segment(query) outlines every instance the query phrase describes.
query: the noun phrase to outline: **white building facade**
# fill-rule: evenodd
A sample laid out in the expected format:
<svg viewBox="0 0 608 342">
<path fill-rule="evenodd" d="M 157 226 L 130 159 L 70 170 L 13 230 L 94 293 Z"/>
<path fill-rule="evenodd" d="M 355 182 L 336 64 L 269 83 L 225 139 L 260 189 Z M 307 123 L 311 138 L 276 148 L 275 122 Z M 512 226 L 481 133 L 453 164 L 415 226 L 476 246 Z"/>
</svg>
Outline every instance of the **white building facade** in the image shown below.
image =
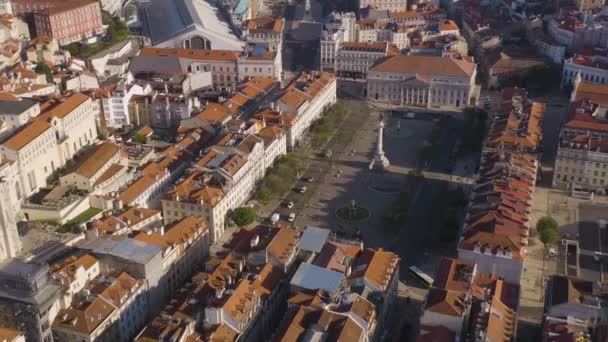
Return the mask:
<svg viewBox="0 0 608 342">
<path fill-rule="evenodd" d="M 401 105 L 411 105 L 429 108 L 439 108 L 455 110 L 474 105 L 476 68 L 474 63 L 463 60 L 446 57 L 424 56 L 408 56 L 400 55 L 387 60 L 372 67 L 367 76 L 367 94 L 368 100 Z"/>
</svg>

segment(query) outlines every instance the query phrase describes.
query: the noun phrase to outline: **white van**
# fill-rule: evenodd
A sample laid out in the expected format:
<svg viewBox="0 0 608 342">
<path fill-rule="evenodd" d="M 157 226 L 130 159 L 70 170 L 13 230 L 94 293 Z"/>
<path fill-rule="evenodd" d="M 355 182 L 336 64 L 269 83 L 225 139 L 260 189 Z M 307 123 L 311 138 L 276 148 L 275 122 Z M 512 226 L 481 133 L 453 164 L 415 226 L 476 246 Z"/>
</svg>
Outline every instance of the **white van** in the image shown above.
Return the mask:
<svg viewBox="0 0 608 342">
<path fill-rule="evenodd" d="M 270 218 L 270 222 L 273 224 L 277 223 L 279 221 L 280 217 L 279 213 L 273 213 L 271 217 Z"/>
</svg>

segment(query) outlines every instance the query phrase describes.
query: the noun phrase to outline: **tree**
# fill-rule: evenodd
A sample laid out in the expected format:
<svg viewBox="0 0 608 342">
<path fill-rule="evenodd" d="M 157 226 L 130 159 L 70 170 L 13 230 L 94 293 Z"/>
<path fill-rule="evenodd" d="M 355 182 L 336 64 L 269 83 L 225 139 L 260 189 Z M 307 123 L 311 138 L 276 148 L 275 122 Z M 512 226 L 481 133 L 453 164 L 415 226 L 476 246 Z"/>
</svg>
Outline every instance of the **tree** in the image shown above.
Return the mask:
<svg viewBox="0 0 608 342">
<path fill-rule="evenodd" d="M 135 133 L 132 138 L 133 141 L 144 144 L 146 143 L 146 137 L 143 135 L 139 133 Z"/>
<path fill-rule="evenodd" d="M 558 234 L 557 230 L 549 229 L 546 229 L 539 231 L 539 238 L 542 243 L 546 246 L 557 243 L 558 238 Z"/>
<path fill-rule="evenodd" d="M 239 207 L 232 212 L 231 217 L 235 224 L 241 227 L 248 225 L 254 222 L 256 217 L 256 212 L 254 208 L 248 207 Z"/>
<path fill-rule="evenodd" d="M 46 76 L 47 82 L 52 83 L 53 79 L 52 74 L 52 72 L 50 68 L 45 62 L 40 62 L 42 63 L 37 64 L 34 71 L 39 74 L 43 74 Z"/>
<path fill-rule="evenodd" d="M 559 226 L 557 222 L 552 217 L 546 216 L 539 219 L 536 225 L 536 229 L 539 234 L 539 238 L 546 246 L 552 244 L 553 244 L 557 241 L 558 237 Z"/>
<path fill-rule="evenodd" d="M 257 195 L 257 199 L 263 203 L 268 203 L 273 197 L 272 193 L 267 187 L 263 186 L 258 192 Z"/>
</svg>

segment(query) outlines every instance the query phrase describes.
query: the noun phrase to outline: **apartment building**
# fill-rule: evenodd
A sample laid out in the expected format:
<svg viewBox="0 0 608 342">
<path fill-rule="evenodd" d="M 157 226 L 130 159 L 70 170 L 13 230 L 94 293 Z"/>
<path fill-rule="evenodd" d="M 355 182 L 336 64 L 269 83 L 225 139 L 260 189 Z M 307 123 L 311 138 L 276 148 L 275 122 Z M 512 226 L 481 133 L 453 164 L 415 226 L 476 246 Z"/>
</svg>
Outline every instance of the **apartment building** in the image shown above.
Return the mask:
<svg viewBox="0 0 608 342">
<path fill-rule="evenodd" d="M 182 173 L 192 160 L 198 149 L 198 146 L 201 141 L 201 136 L 199 132 L 193 132 L 186 135 L 174 145 L 170 146 L 163 151 L 161 158 L 146 164 L 139 170 L 134 175 L 135 180 L 127 186 L 120 190 L 114 205 L 119 207 L 128 206 L 137 206 L 147 208 L 159 209 L 161 206 L 160 198 L 167 192 L 170 186 Z"/>
<path fill-rule="evenodd" d="M 129 104 L 132 97 L 136 95 L 147 95 L 151 90 L 149 86 L 142 86 L 138 84 L 128 84 L 125 82 L 120 82 L 120 83 L 100 89 L 98 93 L 100 96 L 102 105 L 103 115 L 106 127 L 118 129 L 132 125 L 131 120 L 131 116 L 129 110 Z"/>
<path fill-rule="evenodd" d="M 436 271 L 434 281 L 424 303 L 424 310 L 420 321 L 421 329 L 432 327 L 442 326 L 448 329 L 457 336 L 461 336 L 464 330 L 467 329 L 468 318 L 471 307 L 466 304 L 472 302 L 472 288 L 474 285 L 474 281 L 477 276 L 477 268 L 474 263 L 456 259 L 442 258 L 440 261 Z"/>
<path fill-rule="evenodd" d="M 270 266 L 261 270 L 249 270 L 242 259 L 229 255 L 222 258 L 213 258 L 206 263 L 205 270 L 194 275 L 189 282 L 185 284 L 174 297 L 173 302 L 178 305 L 167 306 L 159 316 L 154 318 L 135 340 L 140 341 L 157 340 L 168 334 L 176 341 L 185 341 L 191 339 L 203 339 L 227 341 L 245 340 L 252 322 L 260 315 L 264 298 L 273 291 L 279 280 Z M 197 306 L 190 305 L 194 300 L 201 305 Z M 171 320 L 163 319 L 170 316 Z"/>
<path fill-rule="evenodd" d="M 281 95 L 277 100 L 274 108 L 279 114 L 281 125 L 287 126 L 287 149 L 292 150 L 304 136 L 311 124 L 320 117 L 323 111 L 335 103 L 337 99 L 336 92 L 336 77 L 332 74 L 324 72 L 314 72 L 303 72 L 286 87 Z"/>
<path fill-rule="evenodd" d="M 353 42 L 357 41 L 357 30 L 355 13 L 349 12 L 344 13 L 338 12 L 332 12 L 329 19 L 328 23 L 325 24 L 320 40 L 320 51 L 321 71 L 335 72 L 337 65 L 337 54 L 340 47 L 343 42 Z"/>
<path fill-rule="evenodd" d="M 366 78 L 369 69 L 381 58 L 399 56 L 399 50 L 394 44 L 387 42 L 361 43 L 360 42 L 343 42 L 338 50 L 336 57 L 336 67 L 335 74 L 341 77 Z"/>
<path fill-rule="evenodd" d="M 417 341 L 433 341 L 432 337 L 440 331 L 442 336 L 450 336 L 452 341 L 458 340 L 458 336 L 474 336 L 483 341 L 510 340 L 514 338 L 516 330 L 516 313 L 519 307 L 519 285 L 508 282 L 491 274 L 480 273 L 475 263 L 458 259 L 442 258 L 436 271 L 434 283 L 423 304 L 424 309 Z"/>
<path fill-rule="evenodd" d="M 247 21 L 244 26 L 245 28 L 243 34 L 246 41 L 252 43 L 261 43 L 268 44 L 270 51 L 279 53 L 280 54 L 282 50 L 283 40 L 283 35 L 285 20 L 281 18 L 279 19 L 265 17 L 263 18 L 254 18 Z"/>
<path fill-rule="evenodd" d="M 359 4 L 360 8 L 370 8 L 376 10 L 400 11 L 402 11 L 409 9 L 408 5 L 408 1 L 404 0 L 384 0 L 380 1 L 376 0 L 361 0 Z"/>
<path fill-rule="evenodd" d="M 572 11 L 554 17 L 549 20 L 547 29 L 549 36 L 559 43 L 565 46 L 570 51 L 578 51 L 586 46 L 590 46 L 604 48 L 608 48 L 608 21 L 606 20 L 607 8 L 592 14 L 588 13 Z"/>
<path fill-rule="evenodd" d="M 26 52 L 28 61 L 38 64 L 44 63 L 50 66 L 63 64 L 68 62 L 69 56 L 69 52 L 60 49 L 57 39 L 43 36 L 37 36 L 29 42 Z"/>
<path fill-rule="evenodd" d="M 160 93 L 152 96 L 149 118 L 150 125 L 155 128 L 168 129 L 178 127 L 181 121 L 190 117 L 191 113 L 201 106 L 196 96 L 185 96 L 182 94 L 166 94 Z"/>
<path fill-rule="evenodd" d="M 138 231 L 149 230 L 155 231 L 159 229 L 162 224 L 162 220 L 161 211 L 152 209 L 142 208 L 135 208 L 133 207 L 118 213 L 93 221 L 93 228 L 94 234 L 98 236 L 103 235 L 116 235 L 118 236 Z"/>
<path fill-rule="evenodd" d="M 425 56 L 411 56 L 399 55 L 379 62 L 370 69 L 367 75 L 367 94 L 368 100 L 401 105 L 411 105 L 429 108 L 441 108 L 451 110 L 456 110 L 473 105 L 476 89 L 475 81 L 477 69 L 476 64 L 466 60 L 447 57 Z"/>
<path fill-rule="evenodd" d="M 241 136 L 230 134 L 224 140 L 225 144 L 211 147 L 192 167 L 192 172 L 173 186 L 161 200 L 162 204 L 163 216 L 165 223 L 169 223 L 188 215 L 199 215 L 205 217 L 210 229 L 211 241 L 215 242 L 221 237 L 225 229 L 227 213 L 243 204 L 250 197 L 257 182 L 263 177 L 265 170 L 263 163 L 264 141 L 253 135 Z"/>
<path fill-rule="evenodd" d="M 205 257 L 209 255 L 210 241 L 207 225 L 203 217 L 197 216 L 189 216 L 179 220 L 175 221 L 171 224 L 159 227 L 159 229 L 143 231 L 134 234 L 134 240 L 141 241 L 153 245 L 161 249 L 162 253 L 162 268 L 165 279 L 165 286 L 168 293 L 175 289 L 194 273 L 197 263 L 203 261 Z"/>
<path fill-rule="evenodd" d="M 317 334 L 334 333 L 345 338 L 349 341 L 366 341 L 377 340 L 384 332 L 387 315 L 396 297 L 400 258 L 391 252 L 380 249 L 363 248 L 362 242 L 330 238 L 328 229 L 312 227 L 305 227 L 297 247 L 299 256 L 302 261 L 289 281 L 290 291 L 287 312 L 274 336 L 274 340 L 281 341 L 297 340 L 308 334 Z M 316 318 L 325 317 L 336 323 L 335 327 L 328 325 L 316 326 L 317 319 L 304 319 L 309 314 Z M 327 308 L 335 308 L 337 310 L 323 311 Z"/>
<path fill-rule="evenodd" d="M 47 186 L 47 178 L 58 169 L 62 167 L 77 154 L 80 149 L 94 142 L 98 138 L 95 123 L 96 113 L 91 99 L 83 94 L 77 93 L 66 98 L 52 99 L 43 104 L 44 111 L 28 124 L 3 143 L 0 147 L 0 152 L 4 159 L 11 160 L 17 163 L 20 174 L 20 178 L 18 186 L 18 197 L 28 196 L 42 187 Z"/>
<path fill-rule="evenodd" d="M 388 21 L 395 23 L 403 23 L 403 24 L 419 26 L 429 24 L 436 24 L 448 17 L 446 11 L 433 4 L 427 3 L 417 4 L 412 10 L 406 10 L 392 11 L 388 13 Z"/>
<path fill-rule="evenodd" d="M 238 83 L 250 77 L 260 77 L 271 78 L 281 82 L 283 73 L 282 64 L 282 56 L 281 51 L 273 51 L 269 43 L 249 43 L 245 45 L 244 49 L 237 62 L 238 74 Z"/>
<path fill-rule="evenodd" d="M 604 56 L 589 56 L 577 55 L 565 60 L 563 65 L 561 87 L 573 86 L 576 79 L 580 74 L 582 82 L 602 84 L 608 83 L 608 57 Z"/>
<path fill-rule="evenodd" d="M 101 17 L 101 10 L 99 2 L 91 0 L 67 0 L 50 4 L 45 4 L 46 8 L 42 9 L 36 10 L 34 14 L 34 19 L 37 35 L 49 37 L 57 39 L 60 45 L 66 45 L 73 42 L 88 39 L 104 33 Z M 40 1 L 33 1 L 39 3 L 43 3 Z M 28 3 L 24 1 L 26 6 Z"/>
<path fill-rule="evenodd" d="M 507 151 L 537 154 L 542 140 L 542 125 L 546 108 L 545 103 L 530 100 L 526 90 L 521 88 L 505 88 L 502 92 L 496 111 L 495 117 L 490 127 L 484 150 L 489 151 Z"/>
<path fill-rule="evenodd" d="M 570 107 L 571 115 L 562 128 L 556 156 L 555 169 L 553 181 L 553 186 L 563 189 L 573 189 L 579 187 L 588 191 L 600 194 L 605 194 L 608 187 L 608 165 L 606 146 L 608 139 L 608 126 L 604 121 L 607 116 L 608 106 L 608 85 L 584 82 L 578 77 L 572 94 Z"/>
</svg>

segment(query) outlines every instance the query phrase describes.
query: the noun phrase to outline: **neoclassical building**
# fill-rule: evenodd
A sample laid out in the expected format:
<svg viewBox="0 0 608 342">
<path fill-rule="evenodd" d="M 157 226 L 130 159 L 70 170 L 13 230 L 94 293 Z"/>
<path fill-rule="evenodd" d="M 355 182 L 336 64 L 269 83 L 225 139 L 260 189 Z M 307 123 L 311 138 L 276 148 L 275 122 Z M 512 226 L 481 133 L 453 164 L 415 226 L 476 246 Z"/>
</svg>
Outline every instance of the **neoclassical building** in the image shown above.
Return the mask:
<svg viewBox="0 0 608 342">
<path fill-rule="evenodd" d="M 428 108 L 454 110 L 474 105 L 476 88 L 475 84 L 476 70 L 476 64 L 465 60 L 448 57 L 426 56 L 414 56 L 398 55 L 378 62 L 370 68 L 367 77 L 367 94 L 368 100 L 399 105 L 418 106 Z"/>
</svg>

